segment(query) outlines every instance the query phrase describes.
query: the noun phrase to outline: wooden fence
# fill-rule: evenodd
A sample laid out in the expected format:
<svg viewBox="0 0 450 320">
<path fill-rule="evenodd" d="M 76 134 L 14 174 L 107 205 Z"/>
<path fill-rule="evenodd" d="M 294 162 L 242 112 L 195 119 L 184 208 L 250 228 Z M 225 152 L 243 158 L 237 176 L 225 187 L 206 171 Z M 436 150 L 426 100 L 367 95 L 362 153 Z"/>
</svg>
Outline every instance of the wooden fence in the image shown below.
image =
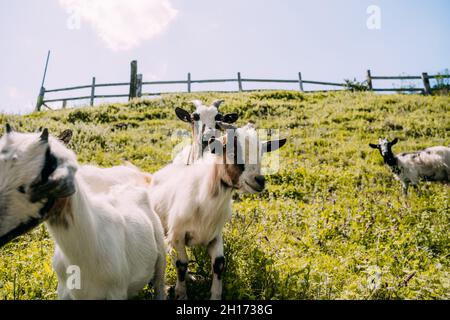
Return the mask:
<svg viewBox="0 0 450 320">
<path fill-rule="evenodd" d="M 193 84 L 216 83 L 223 83 L 232 82 L 237 83 L 237 90 L 227 92 L 235 92 L 254 91 L 252 90 L 244 90 L 243 83 L 274 83 L 297 84 L 299 91 L 304 92 L 304 84 L 338 87 L 345 90 L 368 90 L 381 92 L 384 91 L 399 91 L 420 92 L 426 94 L 431 94 L 430 79 L 445 78 L 450 78 L 450 75 L 429 75 L 423 72 L 421 76 L 372 76 L 370 70 L 367 71 L 367 76 L 366 81 L 357 88 L 351 82 L 343 83 L 325 82 L 319 81 L 303 80 L 301 72 L 298 72 L 297 79 L 265 79 L 243 78 L 238 71 L 236 78 L 220 79 L 194 80 L 188 72 L 186 80 L 164 81 L 143 81 L 143 75 L 138 73 L 137 60 L 131 62 L 130 82 L 114 83 L 97 83 L 95 77 L 92 78 L 91 84 L 57 89 L 45 89 L 42 83 L 35 110 L 40 111 L 43 106 L 50 108 L 46 103 L 61 102 L 64 109 L 68 101 L 83 100 L 89 100 L 92 107 L 95 99 L 110 98 L 126 98 L 130 99 L 146 96 L 159 95 L 166 92 L 143 91 L 143 86 L 158 85 L 186 85 L 186 91 L 191 93 Z M 423 84 L 423 88 L 374 88 L 373 85 L 374 80 L 422 80 Z M 60 98 L 46 99 L 46 93 L 66 92 L 78 90 L 90 89 L 90 94 L 86 95 Z M 130 92 L 121 94 L 97 94 L 95 89 L 104 87 L 128 87 Z M 320 91 L 333 91 L 329 89 Z"/>
</svg>

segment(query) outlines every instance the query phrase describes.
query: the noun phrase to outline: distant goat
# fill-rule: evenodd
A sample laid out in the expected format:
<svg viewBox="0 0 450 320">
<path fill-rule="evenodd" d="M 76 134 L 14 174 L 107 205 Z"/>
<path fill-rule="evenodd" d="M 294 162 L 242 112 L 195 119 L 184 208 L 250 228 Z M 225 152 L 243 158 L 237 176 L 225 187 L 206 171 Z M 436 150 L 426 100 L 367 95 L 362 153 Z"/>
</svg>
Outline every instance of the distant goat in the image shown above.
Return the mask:
<svg viewBox="0 0 450 320">
<path fill-rule="evenodd" d="M 211 299 L 220 299 L 222 292 L 222 280 L 225 261 L 223 253 L 223 243 L 222 234 L 225 223 L 231 219 L 232 194 L 233 190 L 250 193 L 255 193 L 263 191 L 265 184 L 265 179 L 261 172 L 261 158 L 264 152 L 274 151 L 285 144 L 286 139 L 261 143 L 252 123 L 238 129 L 218 121 L 219 126 L 223 129 L 228 129 L 226 135 L 221 139 L 217 138 L 208 146 L 211 150 L 204 153 L 202 158 L 188 166 L 178 163 L 170 164 L 154 174 L 150 188 L 151 206 L 160 217 L 167 236 L 167 240 L 177 253 L 176 265 L 178 276 L 175 291 L 177 299 L 187 299 L 185 279 L 188 267 L 188 258 L 185 246 L 205 246 L 211 258 L 213 277 L 211 292 Z"/>
<path fill-rule="evenodd" d="M 218 131 L 217 122 L 220 121 L 226 123 L 233 123 L 238 120 L 238 115 L 234 113 L 224 115 L 219 112 L 219 107 L 225 100 L 215 100 L 210 107 L 206 106 L 199 100 L 195 100 L 191 102 L 196 106 L 196 110 L 191 114 L 187 111 L 181 108 L 177 107 L 175 111 L 179 119 L 183 121 L 191 124 L 192 132 L 192 144 L 183 148 L 175 158 L 173 162 L 183 164 L 190 164 L 201 158 L 204 150 L 207 147 L 209 139 L 217 137 L 221 135 Z"/>
<path fill-rule="evenodd" d="M 134 296 L 153 278 L 157 298 L 164 298 L 165 251 L 163 229 L 159 219 L 151 210 L 147 189 L 124 183 L 111 188 L 108 193 L 97 194 L 91 191 L 78 171 L 82 171 L 77 162 L 75 154 L 56 139 L 50 137 L 47 128 L 40 134 L 26 134 L 15 132 L 7 125 L 7 133 L 0 138 L 0 247 L 44 222 L 56 243 L 53 263 L 58 279 L 58 298 L 63 299 L 126 299 Z M 67 285 L 68 269 L 71 265 L 80 269 L 80 287 L 73 288 Z"/>
<path fill-rule="evenodd" d="M 430 147 L 419 151 L 394 155 L 391 148 L 399 141 L 397 138 L 390 142 L 386 139 L 379 139 L 379 144 L 369 144 L 371 148 L 378 149 L 384 159 L 384 163 L 388 165 L 394 174 L 395 178 L 401 182 L 403 187 L 403 193 L 406 195 L 410 184 L 417 187 L 420 179 L 431 181 L 437 181 L 448 182 L 450 179 L 450 148 L 442 146 Z"/>
</svg>

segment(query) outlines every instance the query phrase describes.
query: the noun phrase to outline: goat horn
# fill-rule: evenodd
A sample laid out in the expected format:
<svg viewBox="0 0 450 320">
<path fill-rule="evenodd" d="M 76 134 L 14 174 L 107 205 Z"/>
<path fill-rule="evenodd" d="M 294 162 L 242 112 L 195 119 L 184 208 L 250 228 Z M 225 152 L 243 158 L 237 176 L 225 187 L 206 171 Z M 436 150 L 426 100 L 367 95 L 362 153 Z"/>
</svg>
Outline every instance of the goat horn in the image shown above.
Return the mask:
<svg viewBox="0 0 450 320">
<path fill-rule="evenodd" d="M 225 101 L 223 99 L 220 99 L 216 100 L 211 104 L 218 109 L 219 109 L 220 105 Z"/>
</svg>

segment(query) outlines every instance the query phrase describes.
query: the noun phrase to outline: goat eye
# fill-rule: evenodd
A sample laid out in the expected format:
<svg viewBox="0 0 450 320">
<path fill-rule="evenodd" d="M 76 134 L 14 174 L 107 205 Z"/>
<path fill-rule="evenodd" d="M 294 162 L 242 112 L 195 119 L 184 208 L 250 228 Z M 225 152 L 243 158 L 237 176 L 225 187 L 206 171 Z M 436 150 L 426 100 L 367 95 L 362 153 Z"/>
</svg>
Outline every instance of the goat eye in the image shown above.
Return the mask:
<svg viewBox="0 0 450 320">
<path fill-rule="evenodd" d="M 223 119 L 223 115 L 219 113 L 219 115 L 218 113 L 215 117 L 215 121 L 221 121 Z"/>
<path fill-rule="evenodd" d="M 193 113 L 192 117 L 193 116 L 194 121 L 199 121 L 200 119 L 200 115 L 197 113 Z"/>
<path fill-rule="evenodd" d="M 17 189 L 20 193 L 25 194 L 26 193 L 25 188 L 24 186 L 21 186 Z"/>
</svg>

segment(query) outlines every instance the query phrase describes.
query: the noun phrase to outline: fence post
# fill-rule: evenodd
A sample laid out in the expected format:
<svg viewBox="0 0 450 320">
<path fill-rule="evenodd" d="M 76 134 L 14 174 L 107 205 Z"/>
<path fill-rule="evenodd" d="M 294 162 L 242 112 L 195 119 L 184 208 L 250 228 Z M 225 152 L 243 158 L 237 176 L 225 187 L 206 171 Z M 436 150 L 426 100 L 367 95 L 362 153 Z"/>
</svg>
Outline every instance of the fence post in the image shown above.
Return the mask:
<svg viewBox="0 0 450 320">
<path fill-rule="evenodd" d="M 136 79 L 136 97 L 140 98 L 141 96 L 142 98 L 142 91 L 143 79 L 143 75 L 141 74 L 137 74 Z"/>
<path fill-rule="evenodd" d="M 238 71 L 237 76 L 238 84 L 239 92 L 240 92 L 244 91 L 242 89 L 242 84 L 241 73 L 239 72 Z"/>
<path fill-rule="evenodd" d="M 95 91 L 96 78 L 94 76 L 92 79 L 91 93 L 90 102 L 90 106 L 93 106 L 94 105 Z"/>
<path fill-rule="evenodd" d="M 62 107 L 62 109 L 66 109 L 67 104 L 67 100 L 63 100 Z"/>
<path fill-rule="evenodd" d="M 368 71 L 367 69 L 367 84 L 368 90 L 372 91 L 373 89 L 373 87 L 371 73 L 370 68 Z"/>
<path fill-rule="evenodd" d="M 431 88 L 428 74 L 425 72 L 423 72 L 422 75 L 421 75 L 424 86 L 424 94 L 429 95 L 427 94 L 431 94 Z"/>
<path fill-rule="evenodd" d="M 299 90 L 302 92 L 304 92 L 302 77 L 302 76 L 301 72 L 298 72 L 299 86 Z"/>
<path fill-rule="evenodd" d="M 188 73 L 187 76 L 187 87 L 188 93 L 191 93 L 191 73 Z"/>
<path fill-rule="evenodd" d="M 138 61 L 134 60 L 132 61 L 131 62 L 131 70 L 130 81 L 129 100 L 130 100 L 136 97 L 136 93 L 137 71 L 137 62 Z"/>
<path fill-rule="evenodd" d="M 45 88 L 43 87 L 41 87 L 39 95 L 37 99 L 36 107 L 36 111 L 40 111 L 43 104 L 44 104 Z"/>
</svg>

